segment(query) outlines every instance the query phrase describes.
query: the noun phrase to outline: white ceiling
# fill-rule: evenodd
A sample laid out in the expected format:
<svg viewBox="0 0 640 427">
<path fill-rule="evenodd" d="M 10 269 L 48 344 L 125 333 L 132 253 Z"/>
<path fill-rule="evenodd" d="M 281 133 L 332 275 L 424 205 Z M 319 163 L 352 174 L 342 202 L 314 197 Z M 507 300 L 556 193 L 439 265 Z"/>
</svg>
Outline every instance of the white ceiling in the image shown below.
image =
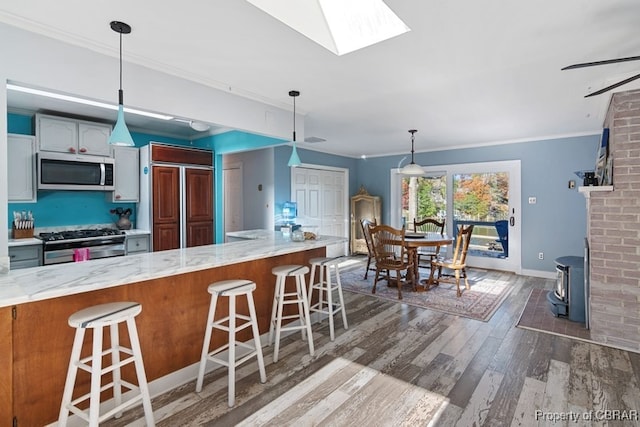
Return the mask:
<svg viewBox="0 0 640 427">
<path fill-rule="evenodd" d="M 412 29 L 409 33 L 339 57 L 243 0 L 144 1 L 104 0 L 19 0 L 0 4 L 0 21 L 113 56 L 118 54 L 118 36 L 108 27 L 111 20 L 121 20 L 132 26 L 132 33 L 123 37 L 123 59 L 290 110 L 289 90 L 296 89 L 302 93 L 296 100 L 297 112 L 305 114 L 305 137 L 320 137 L 327 141 L 300 146 L 353 157 L 404 153 L 410 150 L 409 129 L 416 128 L 416 152 L 423 151 L 596 133 L 600 132 L 611 93 L 586 99 L 584 95 L 640 72 L 640 61 L 563 71 L 561 67 L 576 63 L 640 55 L 640 0 L 541 0 L 530 2 L 502 0 L 466 1 L 386 0 L 387 5 Z M 165 131 L 193 138 L 194 132 L 183 123 L 174 123 Z M 9 107 L 28 108 L 20 100 L 10 93 Z M 615 89 L 619 91 L 640 88 L 640 80 Z M 135 123 L 132 115 L 126 121 L 144 129 L 150 123 Z"/>
</svg>

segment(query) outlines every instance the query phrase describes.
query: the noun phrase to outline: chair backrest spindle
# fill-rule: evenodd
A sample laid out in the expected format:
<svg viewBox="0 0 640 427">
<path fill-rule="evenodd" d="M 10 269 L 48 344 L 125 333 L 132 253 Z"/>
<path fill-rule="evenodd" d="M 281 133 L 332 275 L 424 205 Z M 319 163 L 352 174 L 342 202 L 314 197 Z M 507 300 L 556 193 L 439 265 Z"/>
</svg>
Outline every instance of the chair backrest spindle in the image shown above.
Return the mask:
<svg viewBox="0 0 640 427">
<path fill-rule="evenodd" d="M 436 232 L 442 235 L 444 234 L 445 226 L 445 219 L 440 220 L 433 218 L 427 218 L 422 220 L 414 219 L 414 232 Z"/>
</svg>

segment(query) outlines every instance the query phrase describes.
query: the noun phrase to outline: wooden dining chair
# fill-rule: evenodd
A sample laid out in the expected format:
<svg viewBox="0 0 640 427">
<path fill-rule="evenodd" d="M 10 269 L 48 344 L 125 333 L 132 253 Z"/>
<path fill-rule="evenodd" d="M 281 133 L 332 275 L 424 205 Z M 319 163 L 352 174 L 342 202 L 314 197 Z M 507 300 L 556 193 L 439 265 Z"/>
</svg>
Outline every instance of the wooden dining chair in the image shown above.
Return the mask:
<svg viewBox="0 0 640 427">
<path fill-rule="evenodd" d="M 391 285 L 391 270 L 396 272 L 395 282 L 398 290 L 398 299 L 402 299 L 402 272 L 405 272 L 406 278 L 410 280 L 414 291 L 416 290 L 415 274 L 413 273 L 414 263 L 413 258 L 405 245 L 405 228 L 397 229 L 387 225 L 379 225 L 370 228 L 371 237 L 373 242 L 374 251 L 376 263 L 376 275 L 373 286 L 372 291 L 375 295 L 376 286 L 381 274 L 386 274 L 388 284 Z"/>
<path fill-rule="evenodd" d="M 465 282 L 465 287 L 468 291 L 469 287 L 466 270 L 466 259 L 474 225 L 465 226 L 461 225 L 458 231 L 452 259 L 433 259 L 431 262 L 431 269 L 429 279 L 427 285 L 427 291 L 430 287 L 442 282 L 452 282 L 448 279 L 445 279 L 442 275 L 442 268 L 453 270 L 454 274 L 454 280 L 457 290 L 457 297 L 461 297 L 460 282 L 461 274 Z M 434 276 L 437 269 L 437 277 Z"/>
<path fill-rule="evenodd" d="M 414 219 L 414 232 L 433 233 L 439 233 L 440 235 L 444 235 L 446 219 L 439 220 L 434 218 L 428 218 L 424 219 Z M 441 247 L 439 245 L 434 247 L 426 247 L 418 248 L 417 253 L 417 267 L 430 268 L 432 261 L 439 256 Z M 424 263 L 422 261 L 422 257 L 428 257 L 428 261 Z"/>
<path fill-rule="evenodd" d="M 376 270 L 371 268 L 371 261 L 374 260 L 375 263 L 375 256 L 372 238 L 371 240 L 370 227 L 377 226 L 376 220 L 361 219 L 360 223 L 361 223 L 362 230 L 368 252 L 367 264 L 364 275 L 364 280 L 367 280 L 368 273 L 370 269 L 373 271 Z"/>
</svg>

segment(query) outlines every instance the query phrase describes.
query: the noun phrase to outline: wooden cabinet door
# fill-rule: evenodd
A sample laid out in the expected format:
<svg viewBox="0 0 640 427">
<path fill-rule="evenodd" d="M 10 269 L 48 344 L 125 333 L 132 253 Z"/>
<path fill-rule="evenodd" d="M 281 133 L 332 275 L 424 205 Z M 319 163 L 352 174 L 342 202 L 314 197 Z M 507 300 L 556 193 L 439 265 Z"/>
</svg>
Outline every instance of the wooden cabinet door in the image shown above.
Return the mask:
<svg viewBox="0 0 640 427">
<path fill-rule="evenodd" d="M 187 224 L 187 246 L 192 247 L 213 244 L 214 229 L 212 220 L 207 222 L 192 222 Z"/>
<path fill-rule="evenodd" d="M 212 244 L 214 232 L 213 225 L 214 214 L 213 207 L 213 171 L 209 169 L 186 168 L 185 173 L 186 220 L 187 246 L 188 247 Z"/>
<path fill-rule="evenodd" d="M 153 250 L 155 251 L 180 248 L 180 171 L 178 167 L 162 166 L 153 166 L 152 174 L 153 180 Z"/>
<path fill-rule="evenodd" d="M 165 224 L 154 224 L 153 229 L 153 252 L 180 248 L 180 232 L 178 224 L 170 223 Z"/>
</svg>

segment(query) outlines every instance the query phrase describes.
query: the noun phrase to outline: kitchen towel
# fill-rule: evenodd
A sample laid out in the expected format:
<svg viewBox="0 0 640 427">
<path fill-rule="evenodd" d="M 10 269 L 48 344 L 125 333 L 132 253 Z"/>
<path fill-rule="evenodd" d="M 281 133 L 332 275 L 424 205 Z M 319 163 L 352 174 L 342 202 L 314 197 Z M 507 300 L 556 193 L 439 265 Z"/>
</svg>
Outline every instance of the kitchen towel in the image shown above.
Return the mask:
<svg viewBox="0 0 640 427">
<path fill-rule="evenodd" d="M 85 261 L 90 259 L 90 253 L 88 248 L 80 248 L 78 249 L 74 249 L 73 260 L 76 262 L 80 262 Z"/>
</svg>

